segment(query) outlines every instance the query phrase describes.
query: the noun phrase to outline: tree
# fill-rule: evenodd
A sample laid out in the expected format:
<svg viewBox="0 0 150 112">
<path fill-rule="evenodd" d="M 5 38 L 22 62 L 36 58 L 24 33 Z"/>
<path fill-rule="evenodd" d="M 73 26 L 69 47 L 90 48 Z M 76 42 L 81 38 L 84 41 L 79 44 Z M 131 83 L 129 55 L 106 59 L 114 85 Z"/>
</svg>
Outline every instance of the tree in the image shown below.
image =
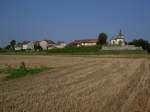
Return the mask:
<svg viewBox="0 0 150 112">
<path fill-rule="evenodd" d="M 106 45 L 108 36 L 107 35 L 107 34 L 103 32 L 99 34 L 98 38 L 97 45 Z"/>
<path fill-rule="evenodd" d="M 41 46 L 37 45 L 34 45 L 35 52 L 36 51 L 42 51 L 43 50 Z"/>
<path fill-rule="evenodd" d="M 11 49 L 14 50 L 15 50 L 16 40 L 12 40 L 10 43 Z"/>
<path fill-rule="evenodd" d="M 8 44 L 5 48 L 5 49 L 10 50 L 11 46 L 9 45 Z"/>
<path fill-rule="evenodd" d="M 150 53 L 150 43 L 149 43 L 146 48 L 148 53 Z"/>
<path fill-rule="evenodd" d="M 129 45 L 134 45 L 138 47 L 142 47 L 144 49 L 142 50 L 147 50 L 147 46 L 149 45 L 149 42 L 141 38 L 142 39 L 136 39 L 130 42 L 129 41 Z"/>
</svg>

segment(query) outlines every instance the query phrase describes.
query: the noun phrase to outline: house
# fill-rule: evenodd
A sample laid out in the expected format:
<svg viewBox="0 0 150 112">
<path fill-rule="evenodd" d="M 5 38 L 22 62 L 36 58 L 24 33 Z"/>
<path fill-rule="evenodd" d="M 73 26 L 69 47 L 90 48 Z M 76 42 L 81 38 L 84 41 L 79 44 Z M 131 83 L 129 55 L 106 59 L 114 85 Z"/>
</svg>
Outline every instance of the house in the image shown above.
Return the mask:
<svg viewBox="0 0 150 112">
<path fill-rule="evenodd" d="M 34 49 L 34 45 L 33 42 L 27 41 L 22 41 L 24 42 L 20 42 L 16 44 L 15 49 L 16 50 L 30 50 Z"/>
<path fill-rule="evenodd" d="M 97 41 L 97 39 L 84 39 L 82 40 L 75 40 L 68 45 L 71 46 L 78 46 L 76 47 L 85 46 L 92 46 L 96 45 Z"/>
<path fill-rule="evenodd" d="M 22 45 L 23 47 L 22 43 L 17 43 L 15 46 L 15 50 L 22 50 Z"/>
<path fill-rule="evenodd" d="M 112 44 L 110 45 L 115 45 L 124 46 L 125 44 L 125 38 L 121 30 L 120 31 L 117 35 L 112 38 L 110 42 Z"/>
<path fill-rule="evenodd" d="M 56 44 L 52 41 L 50 40 L 43 40 L 39 42 L 39 44 L 43 50 L 45 50 L 53 48 L 53 44 L 54 45 Z"/>
<path fill-rule="evenodd" d="M 55 45 L 56 48 L 64 48 L 66 45 L 64 41 L 58 41 Z"/>
<path fill-rule="evenodd" d="M 27 41 L 23 41 L 22 44 L 22 49 L 25 50 L 30 50 L 34 49 L 34 45 L 33 42 Z"/>
<path fill-rule="evenodd" d="M 49 44 L 47 47 L 48 51 L 50 49 L 56 48 L 55 44 Z"/>
</svg>

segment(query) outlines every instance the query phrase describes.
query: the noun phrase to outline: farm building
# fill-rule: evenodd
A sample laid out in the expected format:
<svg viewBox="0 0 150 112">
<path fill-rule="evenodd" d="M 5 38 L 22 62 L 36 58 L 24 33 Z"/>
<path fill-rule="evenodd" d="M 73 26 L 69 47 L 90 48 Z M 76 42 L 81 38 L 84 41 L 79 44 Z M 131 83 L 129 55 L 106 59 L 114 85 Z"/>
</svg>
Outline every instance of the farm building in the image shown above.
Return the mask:
<svg viewBox="0 0 150 112">
<path fill-rule="evenodd" d="M 17 43 L 15 46 L 15 50 L 22 50 L 23 45 L 21 44 L 23 43 Z"/>
<path fill-rule="evenodd" d="M 39 42 L 39 44 L 43 50 L 45 50 L 53 48 L 53 46 L 55 43 L 53 41 L 49 40 L 43 40 Z"/>
<path fill-rule="evenodd" d="M 24 42 L 17 43 L 15 47 L 15 50 L 26 50 L 30 49 L 30 50 L 34 49 L 34 45 L 33 42 L 27 41 L 22 41 Z"/>
<path fill-rule="evenodd" d="M 92 46 L 96 45 L 97 41 L 97 39 L 85 39 L 81 40 L 75 40 L 72 42 L 68 44 L 71 46 L 78 46 L 76 47 L 85 46 Z"/>
<path fill-rule="evenodd" d="M 56 41 L 55 47 L 58 48 L 64 48 L 66 45 L 64 41 L 58 41 L 57 43 Z"/>
</svg>

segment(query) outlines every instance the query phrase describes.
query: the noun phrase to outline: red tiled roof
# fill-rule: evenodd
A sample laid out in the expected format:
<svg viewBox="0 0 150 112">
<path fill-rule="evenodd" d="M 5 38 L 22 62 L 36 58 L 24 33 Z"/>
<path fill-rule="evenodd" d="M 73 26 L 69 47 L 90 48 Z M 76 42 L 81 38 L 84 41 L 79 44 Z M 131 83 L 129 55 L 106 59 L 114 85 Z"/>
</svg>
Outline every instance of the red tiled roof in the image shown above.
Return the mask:
<svg viewBox="0 0 150 112">
<path fill-rule="evenodd" d="M 48 47 L 56 47 L 54 45 L 50 44 L 46 47 L 50 48 Z"/>
<path fill-rule="evenodd" d="M 60 41 L 56 42 L 56 45 L 59 45 L 65 43 L 64 41 Z"/>
<path fill-rule="evenodd" d="M 76 40 L 73 42 L 82 43 L 96 43 L 97 41 L 97 39 L 84 39 L 82 40 Z"/>
<path fill-rule="evenodd" d="M 16 47 L 22 47 L 24 45 L 22 43 L 18 43 L 17 42 Z"/>
<path fill-rule="evenodd" d="M 75 40 L 72 42 L 70 42 L 76 44 L 83 43 L 96 43 L 97 41 L 97 39 L 83 39 L 81 40 Z"/>
<path fill-rule="evenodd" d="M 97 39 L 84 39 L 80 40 L 75 40 L 72 42 L 68 44 L 70 45 L 75 45 L 83 43 L 96 43 L 97 41 Z"/>
<path fill-rule="evenodd" d="M 56 43 L 51 40 L 42 40 L 45 41 L 49 44 L 54 44 Z"/>
</svg>

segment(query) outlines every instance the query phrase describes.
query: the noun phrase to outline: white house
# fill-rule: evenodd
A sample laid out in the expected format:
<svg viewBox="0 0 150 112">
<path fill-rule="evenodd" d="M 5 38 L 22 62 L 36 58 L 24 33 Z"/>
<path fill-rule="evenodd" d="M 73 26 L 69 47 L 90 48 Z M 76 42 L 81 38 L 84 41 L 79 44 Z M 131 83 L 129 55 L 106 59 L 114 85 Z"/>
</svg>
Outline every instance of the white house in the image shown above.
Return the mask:
<svg viewBox="0 0 150 112">
<path fill-rule="evenodd" d="M 22 43 L 17 43 L 15 46 L 15 50 L 22 50 Z"/>
<path fill-rule="evenodd" d="M 123 36 L 121 29 L 120 31 L 117 35 L 112 38 L 110 42 L 111 42 L 111 45 L 115 45 L 124 46 L 125 44 L 125 39 L 124 34 Z"/>
<path fill-rule="evenodd" d="M 61 41 L 58 41 L 55 45 L 56 48 L 64 48 L 66 46 L 65 42 Z"/>
<path fill-rule="evenodd" d="M 24 42 L 17 43 L 15 47 L 15 50 L 26 50 L 30 49 L 30 50 L 34 49 L 34 45 L 33 42 L 27 41 L 22 41 Z"/>
<path fill-rule="evenodd" d="M 51 46 L 52 48 L 55 43 L 53 41 L 49 40 L 43 40 L 39 42 L 39 44 L 42 48 L 44 50 L 50 49 Z"/>
<path fill-rule="evenodd" d="M 24 41 L 22 44 L 22 49 L 26 50 L 29 49 L 31 50 L 34 49 L 34 45 L 33 42 L 28 41 Z"/>
</svg>

